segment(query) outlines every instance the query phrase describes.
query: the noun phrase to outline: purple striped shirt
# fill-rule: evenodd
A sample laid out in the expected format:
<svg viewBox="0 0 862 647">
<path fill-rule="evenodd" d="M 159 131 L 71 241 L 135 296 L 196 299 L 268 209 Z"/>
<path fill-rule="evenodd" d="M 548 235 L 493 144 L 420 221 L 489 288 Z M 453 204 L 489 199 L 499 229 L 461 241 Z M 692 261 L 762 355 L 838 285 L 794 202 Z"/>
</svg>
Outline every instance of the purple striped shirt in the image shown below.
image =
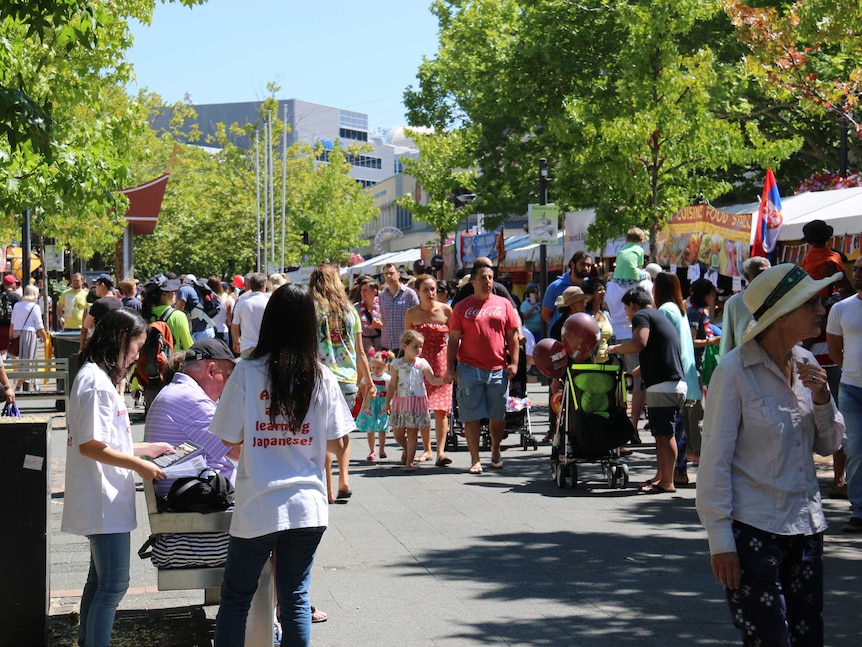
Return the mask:
<svg viewBox="0 0 862 647">
<path fill-rule="evenodd" d="M 379 300 L 383 323 L 381 343 L 383 348 L 395 350 L 400 348 L 400 339 L 404 331 L 405 312 L 410 308 L 419 305 L 419 300 L 415 290 L 403 286 L 393 297 L 388 287 L 384 287 L 379 294 Z"/>
<path fill-rule="evenodd" d="M 166 442 L 175 446 L 189 439 L 201 446 L 208 466 L 213 468 L 232 482 L 235 480 L 235 465 L 226 455 L 231 448 L 225 445 L 220 438 L 210 432 L 209 427 L 216 409 L 216 404 L 190 376 L 177 372 L 170 383 L 161 390 L 147 411 L 144 437 L 146 442 Z M 166 495 L 175 479 L 167 478 L 153 483 L 157 498 Z"/>
</svg>

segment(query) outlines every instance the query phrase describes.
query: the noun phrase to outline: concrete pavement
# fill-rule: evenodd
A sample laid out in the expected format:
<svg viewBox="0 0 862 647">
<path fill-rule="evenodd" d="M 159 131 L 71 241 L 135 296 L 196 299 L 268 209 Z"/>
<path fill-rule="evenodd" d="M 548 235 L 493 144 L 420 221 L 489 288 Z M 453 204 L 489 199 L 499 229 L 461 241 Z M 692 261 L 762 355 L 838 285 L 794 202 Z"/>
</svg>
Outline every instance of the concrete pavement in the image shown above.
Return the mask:
<svg viewBox="0 0 862 647">
<path fill-rule="evenodd" d="M 720 588 L 710 572 L 706 539 L 694 509 L 694 485 L 668 495 L 644 496 L 634 486 L 654 474 L 654 447 L 640 446 L 629 459 L 632 486 L 625 490 L 609 490 L 597 465 L 581 465 L 578 488 L 561 490 L 551 481 L 548 446 L 522 451 L 516 434 L 504 441 L 503 470 L 491 470 L 485 453 L 485 474 L 471 476 L 466 451 L 453 453 L 454 464 L 444 469 L 426 463 L 410 475 L 401 469 L 393 440 L 387 461 L 367 464 L 365 435 L 356 433 L 352 437 L 351 500 L 331 507 L 331 522 L 318 551 L 311 588 L 313 604 L 329 613 L 329 621 L 312 626 L 314 647 L 398 647 L 503 645 L 646 646 L 740 644 Z M 203 592 L 157 592 L 154 566 L 132 555 L 132 587 L 120 607 L 114 634 L 115 645 L 209 645 L 217 607 L 202 607 Z M 85 539 L 60 533 L 66 433 L 60 427 L 52 437 L 52 525 L 50 645 L 74 645 L 74 617 L 87 571 L 88 549 Z M 862 633 L 854 616 L 862 590 L 862 539 L 839 533 L 849 513 L 847 502 L 825 499 L 830 526 L 826 538 L 826 644 L 834 647 L 860 644 Z M 547 429 L 547 398 L 542 387 L 531 385 L 534 433 L 540 438 Z M 138 498 L 139 527 L 131 539 L 135 551 L 149 534 L 142 491 Z M 824 465 L 819 472 L 825 493 L 832 473 Z M 135 439 L 142 438 L 143 424 L 134 424 Z"/>
</svg>

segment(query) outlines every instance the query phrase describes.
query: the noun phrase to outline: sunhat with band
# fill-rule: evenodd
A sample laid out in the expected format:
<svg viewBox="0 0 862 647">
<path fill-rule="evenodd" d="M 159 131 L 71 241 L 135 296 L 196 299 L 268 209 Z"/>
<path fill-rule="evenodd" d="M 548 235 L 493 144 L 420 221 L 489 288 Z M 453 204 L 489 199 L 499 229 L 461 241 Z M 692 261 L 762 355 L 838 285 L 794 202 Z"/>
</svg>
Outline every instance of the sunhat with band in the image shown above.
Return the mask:
<svg viewBox="0 0 862 647">
<path fill-rule="evenodd" d="M 566 288 L 562 294 L 556 298 L 554 304 L 556 308 L 566 307 L 576 302 L 590 299 L 592 295 L 585 294 L 581 288 L 577 286 L 571 286 Z"/>
<path fill-rule="evenodd" d="M 814 280 L 800 267 L 791 263 L 785 263 L 770 268 L 764 271 L 753 280 L 743 294 L 743 301 L 753 316 L 753 320 L 746 329 L 741 340 L 743 344 L 753 339 L 767 328 L 779 318 L 792 312 L 817 295 L 821 289 L 841 279 L 845 275 L 840 272 L 820 280 Z"/>
</svg>

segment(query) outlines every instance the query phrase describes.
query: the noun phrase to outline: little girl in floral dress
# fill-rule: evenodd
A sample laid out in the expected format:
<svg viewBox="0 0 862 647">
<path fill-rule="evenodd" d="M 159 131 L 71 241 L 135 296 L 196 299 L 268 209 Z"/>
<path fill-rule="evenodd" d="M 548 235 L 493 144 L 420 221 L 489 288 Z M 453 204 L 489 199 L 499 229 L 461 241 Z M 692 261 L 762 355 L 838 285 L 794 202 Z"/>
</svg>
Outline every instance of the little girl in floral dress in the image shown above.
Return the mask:
<svg viewBox="0 0 862 647">
<path fill-rule="evenodd" d="M 378 456 L 375 452 L 375 433 L 378 437 L 379 459 L 387 459 L 385 448 L 386 432 L 389 425 L 389 416 L 386 411 L 386 396 L 391 377 L 388 372 L 389 363 L 393 357 L 392 353 L 385 350 L 377 352 L 372 348 L 370 352 L 370 366 L 372 374 L 372 384 L 368 384 L 364 377 L 361 381 L 359 387 L 359 396 L 363 404 L 356 421 L 358 430 L 366 432 L 370 451 L 367 460 L 373 462 L 377 460 Z"/>
<path fill-rule="evenodd" d="M 402 460 L 406 471 L 413 471 L 415 467 L 414 461 L 418 438 L 419 428 L 430 428 L 430 418 L 424 379 L 433 385 L 443 385 L 443 378 L 435 376 L 429 363 L 419 356 L 424 344 L 424 336 L 413 330 L 408 330 L 401 336 L 402 357 L 394 360 L 391 366 L 391 380 L 387 393 L 386 410 L 390 415 L 390 421 L 395 439 L 403 449 Z"/>
</svg>

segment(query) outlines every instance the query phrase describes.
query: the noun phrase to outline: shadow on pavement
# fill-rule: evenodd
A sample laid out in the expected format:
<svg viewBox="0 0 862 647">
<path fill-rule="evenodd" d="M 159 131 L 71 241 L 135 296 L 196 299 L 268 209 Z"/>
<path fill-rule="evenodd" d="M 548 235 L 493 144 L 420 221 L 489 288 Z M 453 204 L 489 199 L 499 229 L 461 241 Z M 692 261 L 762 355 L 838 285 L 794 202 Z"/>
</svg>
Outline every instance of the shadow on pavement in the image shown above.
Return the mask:
<svg viewBox="0 0 862 647">
<path fill-rule="evenodd" d="M 111 647 L 143 647 L 148 646 L 171 647 L 211 647 L 215 623 L 207 618 L 202 606 L 187 606 L 168 609 L 160 609 L 122 610 L 117 612 L 112 635 Z M 49 645 L 55 647 L 69 647 L 77 643 L 77 613 L 49 617 Z"/>
</svg>

